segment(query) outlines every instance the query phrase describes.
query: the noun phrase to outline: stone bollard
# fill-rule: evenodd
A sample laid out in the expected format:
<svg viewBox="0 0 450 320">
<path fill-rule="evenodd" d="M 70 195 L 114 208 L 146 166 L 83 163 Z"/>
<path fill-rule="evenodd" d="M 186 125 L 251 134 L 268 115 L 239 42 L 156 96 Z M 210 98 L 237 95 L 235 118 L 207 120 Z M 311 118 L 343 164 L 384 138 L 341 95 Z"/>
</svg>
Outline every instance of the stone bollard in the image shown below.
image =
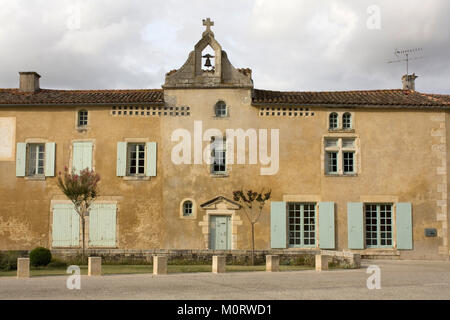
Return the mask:
<svg viewBox="0 0 450 320">
<path fill-rule="evenodd" d="M 280 260 L 278 255 L 266 255 L 266 271 L 269 272 L 278 272 L 279 270 L 279 260 Z"/>
<path fill-rule="evenodd" d="M 315 256 L 315 267 L 316 271 L 319 271 L 328 270 L 328 264 L 329 258 L 328 256 L 319 254 Z"/>
<path fill-rule="evenodd" d="M 30 259 L 28 258 L 18 258 L 17 261 L 17 278 L 29 278 L 30 276 Z"/>
<path fill-rule="evenodd" d="M 158 275 L 167 274 L 167 256 L 154 256 L 153 259 L 153 273 L 154 275 Z"/>
<path fill-rule="evenodd" d="M 358 268 L 357 269 L 361 268 L 361 255 L 359 254 L 353 254 L 353 264 L 354 268 Z"/>
<path fill-rule="evenodd" d="M 226 267 L 225 269 L 226 264 L 226 260 L 225 256 L 213 256 L 212 272 L 215 273 L 225 273 L 226 271 Z"/>
<path fill-rule="evenodd" d="M 89 257 L 88 260 L 88 276 L 101 276 L 102 274 L 102 268 L 101 261 L 101 257 Z"/>
</svg>

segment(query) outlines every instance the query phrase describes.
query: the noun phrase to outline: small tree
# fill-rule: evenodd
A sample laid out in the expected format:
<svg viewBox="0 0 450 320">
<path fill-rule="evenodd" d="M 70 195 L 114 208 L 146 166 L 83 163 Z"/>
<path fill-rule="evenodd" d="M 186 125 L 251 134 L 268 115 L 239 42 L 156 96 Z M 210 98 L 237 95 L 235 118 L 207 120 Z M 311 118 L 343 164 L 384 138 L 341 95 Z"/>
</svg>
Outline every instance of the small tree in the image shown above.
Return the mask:
<svg viewBox="0 0 450 320">
<path fill-rule="evenodd" d="M 266 202 L 270 199 L 271 195 L 271 189 L 266 193 L 264 189 L 259 192 L 255 192 L 249 189 L 245 194 L 243 190 L 238 190 L 233 192 L 234 200 L 241 204 L 241 208 L 243 209 L 245 213 L 247 218 L 251 225 L 252 246 L 251 263 L 253 266 L 254 264 L 255 236 L 254 232 L 255 228 L 255 225 L 259 220 Z"/>
<path fill-rule="evenodd" d="M 58 186 L 67 197 L 74 205 L 75 210 L 81 218 L 82 226 L 82 259 L 84 262 L 85 250 L 85 218 L 89 213 L 90 207 L 93 202 L 99 195 L 98 188 L 98 183 L 100 180 L 100 176 L 92 170 L 87 168 L 82 170 L 78 175 L 73 168 L 71 173 L 66 166 L 65 168 L 64 176 L 59 171 L 58 182 Z"/>
</svg>

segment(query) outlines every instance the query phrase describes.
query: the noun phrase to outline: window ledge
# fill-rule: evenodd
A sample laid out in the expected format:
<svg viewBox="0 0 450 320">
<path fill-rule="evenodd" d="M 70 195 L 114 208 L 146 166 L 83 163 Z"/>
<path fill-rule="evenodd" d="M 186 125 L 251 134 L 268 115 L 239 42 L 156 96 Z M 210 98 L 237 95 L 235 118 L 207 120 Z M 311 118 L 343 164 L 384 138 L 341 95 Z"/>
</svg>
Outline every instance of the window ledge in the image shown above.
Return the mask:
<svg viewBox="0 0 450 320">
<path fill-rule="evenodd" d="M 325 177 L 358 177 L 358 174 L 325 174 Z"/>
<path fill-rule="evenodd" d="M 26 175 L 25 180 L 36 181 L 45 181 L 46 179 L 46 177 L 44 176 L 27 176 Z"/>
<path fill-rule="evenodd" d="M 123 179 L 125 181 L 149 181 L 151 177 L 147 176 L 124 176 Z"/>
<path fill-rule="evenodd" d="M 76 130 L 80 132 L 86 131 L 91 128 L 88 126 L 78 126 L 77 125 Z"/>
<path fill-rule="evenodd" d="M 195 216 L 181 216 L 179 217 L 183 220 L 195 220 L 198 218 Z"/>
<path fill-rule="evenodd" d="M 209 175 L 213 178 L 225 178 L 229 177 L 229 174 L 227 173 L 225 174 L 211 174 Z"/>
<path fill-rule="evenodd" d="M 355 133 L 355 130 L 353 129 L 328 129 L 328 132 L 331 133 Z"/>
</svg>

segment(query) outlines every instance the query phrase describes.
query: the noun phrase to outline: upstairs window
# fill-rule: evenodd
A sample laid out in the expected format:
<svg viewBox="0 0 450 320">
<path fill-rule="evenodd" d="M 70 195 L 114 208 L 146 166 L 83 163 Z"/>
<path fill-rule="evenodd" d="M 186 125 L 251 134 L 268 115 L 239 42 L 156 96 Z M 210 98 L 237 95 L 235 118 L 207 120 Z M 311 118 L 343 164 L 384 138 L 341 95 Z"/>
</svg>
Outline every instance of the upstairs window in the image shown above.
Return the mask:
<svg viewBox="0 0 450 320">
<path fill-rule="evenodd" d="M 227 117 L 228 115 L 227 109 L 227 105 L 223 101 L 219 101 L 215 106 L 215 116 L 218 117 Z"/>
<path fill-rule="evenodd" d="M 338 129 L 338 114 L 334 112 L 329 115 L 329 128 L 330 130 L 334 130 Z"/>
<path fill-rule="evenodd" d="M 219 174 L 217 175 L 223 174 L 221 175 L 226 174 L 226 155 L 225 140 L 221 138 L 217 138 L 212 142 L 211 146 L 212 154 L 212 166 L 211 170 L 213 174 Z"/>
<path fill-rule="evenodd" d="M 145 143 L 129 143 L 127 146 L 128 159 L 127 164 L 127 176 L 137 176 L 145 174 Z"/>
<path fill-rule="evenodd" d="M 351 114 L 347 112 L 348 113 L 344 113 L 343 118 L 343 129 L 346 130 L 352 129 L 352 119 Z"/>
<path fill-rule="evenodd" d="M 45 172 L 44 162 L 45 156 L 45 144 L 29 144 L 27 150 L 27 157 L 28 161 L 27 172 L 27 176 L 44 176 Z"/>
<path fill-rule="evenodd" d="M 87 126 L 88 122 L 88 111 L 86 110 L 80 110 L 78 113 L 78 127 L 83 127 Z"/>
<path fill-rule="evenodd" d="M 355 138 L 326 138 L 324 142 L 325 152 L 325 173 L 331 175 L 353 175 L 357 173 L 356 168 L 356 147 Z"/>
</svg>

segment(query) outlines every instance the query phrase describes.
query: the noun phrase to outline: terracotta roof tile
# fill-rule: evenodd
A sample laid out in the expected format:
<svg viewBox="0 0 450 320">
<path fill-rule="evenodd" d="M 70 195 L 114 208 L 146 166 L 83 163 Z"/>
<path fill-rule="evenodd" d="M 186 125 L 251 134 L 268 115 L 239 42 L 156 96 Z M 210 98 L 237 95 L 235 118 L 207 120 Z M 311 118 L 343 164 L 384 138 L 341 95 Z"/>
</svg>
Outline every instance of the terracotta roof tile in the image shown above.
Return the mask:
<svg viewBox="0 0 450 320">
<path fill-rule="evenodd" d="M 440 95 L 426 94 L 410 90 L 381 90 L 359 91 L 323 92 L 286 92 L 263 90 L 254 89 L 253 94 L 253 105 L 277 105 L 290 104 L 313 105 L 322 105 L 365 106 L 404 106 L 427 107 L 450 107 L 450 95 Z"/>
<path fill-rule="evenodd" d="M 163 104 L 164 100 L 163 89 L 127 90 L 56 90 L 42 89 L 35 93 L 27 93 L 21 92 L 17 89 L 0 89 L 0 105 L 22 104 L 26 105 L 33 104 L 52 105 L 75 104 L 130 103 L 142 103 Z"/>
</svg>

